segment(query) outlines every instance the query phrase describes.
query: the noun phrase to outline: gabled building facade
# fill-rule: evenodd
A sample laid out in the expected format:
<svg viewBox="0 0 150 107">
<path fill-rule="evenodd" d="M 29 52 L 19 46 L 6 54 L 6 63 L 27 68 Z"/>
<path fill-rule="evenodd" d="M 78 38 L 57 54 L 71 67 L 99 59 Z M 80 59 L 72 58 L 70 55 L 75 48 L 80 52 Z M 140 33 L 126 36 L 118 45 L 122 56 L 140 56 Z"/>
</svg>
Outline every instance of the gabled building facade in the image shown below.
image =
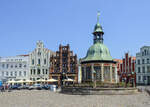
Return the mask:
<svg viewBox="0 0 150 107">
<path fill-rule="evenodd" d="M 56 55 L 54 56 L 53 54 L 52 57 L 50 59 L 50 79 L 52 78 L 58 80 L 58 85 L 61 85 L 62 80 L 61 76 L 62 78 L 62 75 L 65 75 L 67 79 L 68 78 L 73 79 L 76 84 L 78 81 L 78 68 L 77 61 L 77 57 L 76 53 L 75 55 L 73 55 L 73 51 L 70 51 L 70 47 L 69 44 L 66 46 L 64 46 L 60 45 L 59 47 L 59 51 L 56 51 Z"/>
<path fill-rule="evenodd" d="M 49 79 L 49 75 L 50 61 L 50 56 L 55 53 L 49 50 L 50 49 L 45 48 L 43 42 L 39 41 L 37 41 L 36 48 L 34 51 L 29 54 L 29 62 L 30 76 L 30 80 L 36 81 L 37 80 L 42 79 L 47 80 Z"/>
<path fill-rule="evenodd" d="M 135 85 L 136 83 L 136 77 L 135 66 L 136 58 L 131 56 L 129 56 L 129 53 L 125 53 L 125 58 L 122 59 L 122 63 L 120 65 L 120 72 L 119 73 L 120 81 L 125 82 L 126 82 L 129 83 L 127 82 L 133 83 L 133 81 Z"/>
</svg>

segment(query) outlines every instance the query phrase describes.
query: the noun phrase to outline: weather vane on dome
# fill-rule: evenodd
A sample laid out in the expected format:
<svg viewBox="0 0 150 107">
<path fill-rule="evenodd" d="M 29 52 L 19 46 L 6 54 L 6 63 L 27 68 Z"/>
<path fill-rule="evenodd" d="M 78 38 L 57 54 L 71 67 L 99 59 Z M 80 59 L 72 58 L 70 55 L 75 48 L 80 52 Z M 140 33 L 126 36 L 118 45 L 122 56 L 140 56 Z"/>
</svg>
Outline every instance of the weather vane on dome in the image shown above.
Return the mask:
<svg viewBox="0 0 150 107">
<path fill-rule="evenodd" d="M 97 22 L 99 22 L 99 20 L 100 12 L 98 10 L 97 17 Z"/>
</svg>

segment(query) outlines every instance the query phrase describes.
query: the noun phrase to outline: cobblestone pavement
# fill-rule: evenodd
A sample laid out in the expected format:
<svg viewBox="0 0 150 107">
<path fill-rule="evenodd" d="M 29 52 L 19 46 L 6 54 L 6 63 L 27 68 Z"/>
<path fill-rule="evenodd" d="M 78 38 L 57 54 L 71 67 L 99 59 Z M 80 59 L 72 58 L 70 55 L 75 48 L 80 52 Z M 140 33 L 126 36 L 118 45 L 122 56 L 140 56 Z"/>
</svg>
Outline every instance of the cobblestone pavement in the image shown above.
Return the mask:
<svg viewBox="0 0 150 107">
<path fill-rule="evenodd" d="M 52 92 L 44 90 L 30 90 L 32 91 L 26 90 L 17 90 L 19 91 L 5 92 L 0 92 L 0 107 L 150 107 L 150 96 L 146 93 L 144 92 L 132 95 L 68 95 Z"/>
</svg>

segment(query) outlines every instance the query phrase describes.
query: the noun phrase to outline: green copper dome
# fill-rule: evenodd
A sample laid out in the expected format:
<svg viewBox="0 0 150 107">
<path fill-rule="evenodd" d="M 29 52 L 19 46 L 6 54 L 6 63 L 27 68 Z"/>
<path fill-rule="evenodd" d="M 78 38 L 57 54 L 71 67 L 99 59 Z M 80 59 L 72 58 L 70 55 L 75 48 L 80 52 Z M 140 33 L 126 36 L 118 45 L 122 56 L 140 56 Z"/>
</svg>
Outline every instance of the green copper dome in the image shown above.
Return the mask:
<svg viewBox="0 0 150 107">
<path fill-rule="evenodd" d="M 108 48 L 103 44 L 99 42 L 96 43 L 89 48 L 87 53 L 86 57 L 81 60 L 84 61 L 91 61 L 98 60 L 105 61 L 109 61 L 113 60 L 111 56 Z"/>
<path fill-rule="evenodd" d="M 91 62 L 97 61 L 95 62 L 100 61 L 113 61 L 112 57 L 111 57 L 109 49 L 103 44 L 103 37 L 104 31 L 103 33 L 102 27 L 99 22 L 99 14 L 98 12 L 97 22 L 94 28 L 94 32 L 93 33 L 94 37 L 93 42 L 94 44 L 89 48 L 87 52 L 86 57 L 85 57 L 80 61 L 83 62 L 89 62 L 93 61 Z"/>
</svg>

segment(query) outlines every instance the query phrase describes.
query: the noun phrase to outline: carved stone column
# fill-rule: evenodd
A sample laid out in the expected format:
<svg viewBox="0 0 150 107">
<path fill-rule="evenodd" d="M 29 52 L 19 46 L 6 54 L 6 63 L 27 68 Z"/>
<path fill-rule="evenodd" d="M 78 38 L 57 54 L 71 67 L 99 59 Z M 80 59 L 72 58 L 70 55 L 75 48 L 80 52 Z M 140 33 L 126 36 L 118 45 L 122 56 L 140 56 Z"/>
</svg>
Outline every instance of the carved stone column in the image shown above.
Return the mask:
<svg viewBox="0 0 150 107">
<path fill-rule="evenodd" d="M 112 63 L 110 66 L 110 82 L 112 82 Z"/>
<path fill-rule="evenodd" d="M 104 64 L 102 64 L 101 69 L 101 81 L 104 82 Z"/>
<path fill-rule="evenodd" d="M 118 77 L 117 70 L 117 66 L 115 66 L 115 82 L 118 83 Z"/>
<path fill-rule="evenodd" d="M 94 81 L 94 73 L 93 75 L 94 68 L 94 64 L 91 64 L 91 71 L 92 81 Z"/>
<path fill-rule="evenodd" d="M 85 82 L 86 78 L 86 66 L 84 64 L 84 78 L 83 76 Z"/>
</svg>

